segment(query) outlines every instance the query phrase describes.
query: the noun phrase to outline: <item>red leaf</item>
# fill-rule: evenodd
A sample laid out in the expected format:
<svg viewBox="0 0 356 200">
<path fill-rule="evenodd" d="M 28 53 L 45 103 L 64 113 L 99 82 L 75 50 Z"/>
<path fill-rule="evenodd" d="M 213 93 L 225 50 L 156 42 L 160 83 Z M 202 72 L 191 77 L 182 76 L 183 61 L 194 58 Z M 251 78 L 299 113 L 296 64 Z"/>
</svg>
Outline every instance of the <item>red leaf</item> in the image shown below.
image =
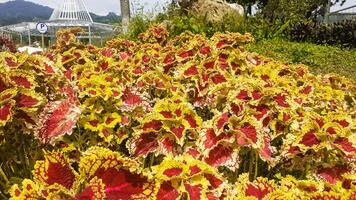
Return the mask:
<svg viewBox="0 0 356 200">
<path fill-rule="evenodd" d="M 211 150 L 210 151 L 207 158 L 205 160 L 208 164 L 212 166 L 217 167 L 223 164 L 229 160 L 230 160 L 233 152 L 233 148 L 228 145 L 219 144 Z"/>
<path fill-rule="evenodd" d="M 162 123 L 162 122 L 157 120 L 153 120 L 153 121 L 146 123 L 143 125 L 143 129 L 144 131 L 151 130 L 155 130 L 157 131 L 161 129 L 163 124 Z"/>
<path fill-rule="evenodd" d="M 11 103 L 7 103 L 7 104 L 1 106 L 0 109 L 0 122 L 6 121 L 5 122 L 11 118 L 11 110 L 13 105 Z"/>
<path fill-rule="evenodd" d="M 315 132 L 311 131 L 307 133 L 306 133 L 303 138 L 301 142 L 300 143 L 306 146 L 310 147 L 314 145 L 320 144 L 320 140 L 316 137 Z"/>
<path fill-rule="evenodd" d="M 178 126 L 180 127 L 171 127 L 170 129 L 178 139 L 181 139 L 183 135 L 183 130 L 184 132 L 185 128 L 183 125 Z"/>
<path fill-rule="evenodd" d="M 44 143 L 52 142 L 55 138 L 68 134 L 70 135 L 72 133 L 72 129 L 74 128 L 79 117 L 81 112 L 78 101 L 71 98 L 67 99 L 48 103 L 44 109 L 40 116 L 40 122 L 37 129 L 37 137 Z"/>
<path fill-rule="evenodd" d="M 142 100 L 140 96 L 131 92 L 132 91 L 128 88 L 126 88 L 122 97 L 122 99 L 124 102 L 126 104 L 130 106 L 138 105 L 142 103 Z"/>
<path fill-rule="evenodd" d="M 312 86 L 308 86 L 306 87 L 300 91 L 300 93 L 305 94 L 309 94 L 312 90 Z"/>
<path fill-rule="evenodd" d="M 344 128 L 349 126 L 349 123 L 345 120 L 334 120 L 341 125 L 343 128 L 344 126 Z"/>
<path fill-rule="evenodd" d="M 343 174 L 350 171 L 348 167 L 346 166 L 335 166 L 331 168 L 320 168 L 317 173 L 319 177 L 323 178 L 324 179 L 328 182 L 332 184 L 336 184 L 338 182 L 336 181 L 342 180 L 342 174 Z"/>
<path fill-rule="evenodd" d="M 246 138 L 250 139 L 254 144 L 257 142 L 257 135 L 256 128 L 252 125 L 248 123 L 246 124 L 241 128 L 240 127 L 240 131 L 244 134 Z"/>
<path fill-rule="evenodd" d="M 170 168 L 172 169 L 168 169 L 163 172 L 163 174 L 167 176 L 168 177 L 178 176 L 184 171 L 180 168 Z"/>
<path fill-rule="evenodd" d="M 192 200 L 200 200 L 201 198 L 200 199 L 202 187 L 201 185 L 191 185 L 187 183 L 186 183 L 184 184 L 189 196 L 189 199 Z"/>
<path fill-rule="evenodd" d="M 222 115 L 217 122 L 217 128 L 220 129 L 224 127 L 225 123 L 227 123 L 229 118 L 228 114 L 230 113 L 225 112 L 227 113 L 222 114 Z"/>
<path fill-rule="evenodd" d="M 146 155 L 154 150 L 158 147 L 157 133 L 142 133 L 138 138 L 134 140 L 134 152 L 135 156 L 139 156 Z"/>
<path fill-rule="evenodd" d="M 15 83 L 28 89 L 30 89 L 32 85 L 30 81 L 27 78 L 19 76 L 11 76 L 10 79 L 15 82 Z"/>
<path fill-rule="evenodd" d="M 256 90 L 252 92 L 252 96 L 254 100 L 257 100 L 261 98 L 262 96 L 262 94 L 258 91 Z"/>
<path fill-rule="evenodd" d="M 173 118 L 173 114 L 169 111 L 161 111 L 160 114 L 164 116 L 166 118 Z"/>
<path fill-rule="evenodd" d="M 206 55 L 210 53 L 210 47 L 209 46 L 205 46 L 205 47 L 200 48 L 200 53 L 204 55 Z"/>
<path fill-rule="evenodd" d="M 136 195 L 142 194 L 145 189 L 145 186 L 148 182 L 147 178 L 140 176 L 142 175 L 131 173 L 130 171 L 123 169 L 108 168 L 108 169 L 101 168 L 96 171 L 95 176 L 101 179 L 105 185 L 105 190 L 106 196 L 108 200 L 123 200 L 132 199 Z"/>
<path fill-rule="evenodd" d="M 340 145 L 343 150 L 347 152 L 356 152 L 356 148 L 354 147 L 353 147 L 352 143 L 347 139 L 349 138 L 339 138 L 333 142 L 336 143 L 334 144 Z"/>
<path fill-rule="evenodd" d="M 166 181 L 167 182 L 163 182 L 160 187 L 156 197 L 160 200 L 177 200 L 180 195 L 177 189 L 175 189 L 171 183 Z"/>
<path fill-rule="evenodd" d="M 192 166 L 188 169 L 190 170 L 190 175 L 194 175 L 202 171 L 199 167 L 195 165 L 196 166 Z"/>
<path fill-rule="evenodd" d="M 204 175 L 205 177 L 209 182 L 211 186 L 209 187 L 212 189 L 214 189 L 220 186 L 223 182 L 223 181 L 211 174 L 206 174 Z"/>
<path fill-rule="evenodd" d="M 286 96 L 281 94 L 278 94 L 274 99 L 277 103 L 279 106 L 284 107 L 289 107 L 289 105 L 286 101 Z"/>
<path fill-rule="evenodd" d="M 267 186 L 265 189 L 264 187 L 260 188 L 259 186 L 256 186 L 252 184 L 248 184 L 245 192 L 246 196 L 253 196 L 257 198 L 259 200 L 261 200 L 270 192 Z"/>
<path fill-rule="evenodd" d="M 244 100 L 248 100 L 249 98 L 247 91 L 243 90 L 239 91 L 241 92 L 236 96 L 237 99 Z"/>
<path fill-rule="evenodd" d="M 19 107 L 30 108 L 34 106 L 39 104 L 40 102 L 39 100 L 32 97 L 24 94 L 20 94 L 17 99 L 16 103 L 18 104 L 15 104 Z"/>
<path fill-rule="evenodd" d="M 262 159 L 266 161 L 266 160 L 270 160 L 272 155 L 272 148 L 270 142 L 270 138 L 267 136 L 264 137 L 264 142 L 262 148 L 260 150 L 260 155 Z"/>
<path fill-rule="evenodd" d="M 211 77 L 211 78 L 214 84 L 219 84 L 227 81 L 224 76 L 220 74 L 217 74 Z"/>
<path fill-rule="evenodd" d="M 198 75 L 198 70 L 196 66 L 191 66 L 191 67 L 184 71 L 184 75 L 187 76 L 191 76 Z"/>
<path fill-rule="evenodd" d="M 188 121 L 188 122 L 192 128 L 197 128 L 197 124 L 195 119 L 194 119 L 192 115 L 188 114 L 186 114 L 184 118 L 184 119 Z"/>
</svg>

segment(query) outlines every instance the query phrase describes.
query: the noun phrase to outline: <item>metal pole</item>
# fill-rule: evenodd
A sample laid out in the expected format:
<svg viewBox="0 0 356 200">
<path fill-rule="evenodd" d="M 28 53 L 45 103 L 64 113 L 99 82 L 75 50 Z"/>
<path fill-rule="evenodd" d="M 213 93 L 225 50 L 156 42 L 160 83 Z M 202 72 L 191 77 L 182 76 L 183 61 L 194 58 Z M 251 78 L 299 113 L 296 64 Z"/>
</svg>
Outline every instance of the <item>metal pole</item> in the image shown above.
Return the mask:
<svg viewBox="0 0 356 200">
<path fill-rule="evenodd" d="M 28 24 L 28 38 L 29 46 L 31 46 L 31 37 L 30 28 Z"/>
<path fill-rule="evenodd" d="M 89 44 L 92 44 L 91 32 L 91 28 L 89 24 L 88 28 L 89 34 Z"/>
<path fill-rule="evenodd" d="M 44 34 L 41 34 L 42 44 L 42 48 L 44 51 L 45 46 L 44 41 Z"/>
</svg>

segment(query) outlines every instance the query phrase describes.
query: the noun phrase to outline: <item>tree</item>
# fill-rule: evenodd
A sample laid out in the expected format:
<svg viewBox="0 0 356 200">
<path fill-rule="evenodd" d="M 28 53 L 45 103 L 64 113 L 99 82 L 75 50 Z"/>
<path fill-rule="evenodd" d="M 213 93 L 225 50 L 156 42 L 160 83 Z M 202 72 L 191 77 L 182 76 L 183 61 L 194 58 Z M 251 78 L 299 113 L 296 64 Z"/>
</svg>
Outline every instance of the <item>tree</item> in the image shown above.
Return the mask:
<svg viewBox="0 0 356 200">
<path fill-rule="evenodd" d="M 122 29 L 125 34 L 126 32 L 127 34 L 129 25 L 130 17 L 130 1 L 128 0 L 120 0 L 121 11 L 122 21 Z"/>
</svg>

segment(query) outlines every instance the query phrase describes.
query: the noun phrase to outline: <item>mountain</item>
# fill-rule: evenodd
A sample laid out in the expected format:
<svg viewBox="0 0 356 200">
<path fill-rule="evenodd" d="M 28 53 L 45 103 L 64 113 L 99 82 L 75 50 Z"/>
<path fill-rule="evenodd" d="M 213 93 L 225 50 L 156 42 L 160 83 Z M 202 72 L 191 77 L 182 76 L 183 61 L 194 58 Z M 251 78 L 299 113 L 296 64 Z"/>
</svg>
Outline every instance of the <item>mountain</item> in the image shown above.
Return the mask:
<svg viewBox="0 0 356 200">
<path fill-rule="evenodd" d="M 0 3 L 0 26 L 2 26 L 19 23 L 24 22 L 39 21 L 48 20 L 53 12 L 53 9 L 49 7 L 40 5 L 35 3 L 23 0 L 14 0 L 3 3 Z M 119 22 L 122 18 L 114 13 L 110 12 L 107 16 L 100 16 L 90 12 L 90 14 L 95 22 L 105 23 L 110 24 Z"/>
<path fill-rule="evenodd" d="M 18 23 L 28 21 L 32 21 L 47 20 L 51 14 L 53 10 L 52 8 L 45 6 L 40 5 L 30 2 L 22 0 L 16 0 L 14 1 L 10 1 L 3 3 L 0 4 L 0 26 L 1 26 Z"/>
</svg>

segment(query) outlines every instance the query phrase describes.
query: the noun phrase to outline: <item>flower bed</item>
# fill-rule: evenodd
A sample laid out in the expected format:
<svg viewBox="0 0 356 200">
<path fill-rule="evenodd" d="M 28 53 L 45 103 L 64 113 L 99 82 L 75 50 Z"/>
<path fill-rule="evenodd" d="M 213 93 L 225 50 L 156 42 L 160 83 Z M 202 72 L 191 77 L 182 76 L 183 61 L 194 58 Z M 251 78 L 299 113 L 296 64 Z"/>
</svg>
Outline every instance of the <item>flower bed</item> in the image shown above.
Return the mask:
<svg viewBox="0 0 356 200">
<path fill-rule="evenodd" d="M 30 151 L 27 158 L 36 163 L 31 178 L 11 187 L 10 194 L 13 199 L 33 198 L 38 199 L 185 199 L 355 199 L 355 82 L 335 75 L 316 76 L 308 72 L 308 67 L 301 65 L 289 65 L 246 52 L 243 45 L 253 40 L 252 36 L 235 33 L 215 34 L 210 40 L 203 36 L 186 33 L 168 40 L 168 32 L 161 24 L 151 28 L 135 42 L 119 38 L 109 41 L 104 49 L 80 44 L 75 37 L 76 29 L 59 31 L 57 43 L 50 52 L 34 55 L 0 53 L 0 89 L 1 93 L 0 120 L 3 147 L 11 146 L 7 136 L 20 133 L 34 136 L 33 142 L 45 150 Z"/>
</svg>

